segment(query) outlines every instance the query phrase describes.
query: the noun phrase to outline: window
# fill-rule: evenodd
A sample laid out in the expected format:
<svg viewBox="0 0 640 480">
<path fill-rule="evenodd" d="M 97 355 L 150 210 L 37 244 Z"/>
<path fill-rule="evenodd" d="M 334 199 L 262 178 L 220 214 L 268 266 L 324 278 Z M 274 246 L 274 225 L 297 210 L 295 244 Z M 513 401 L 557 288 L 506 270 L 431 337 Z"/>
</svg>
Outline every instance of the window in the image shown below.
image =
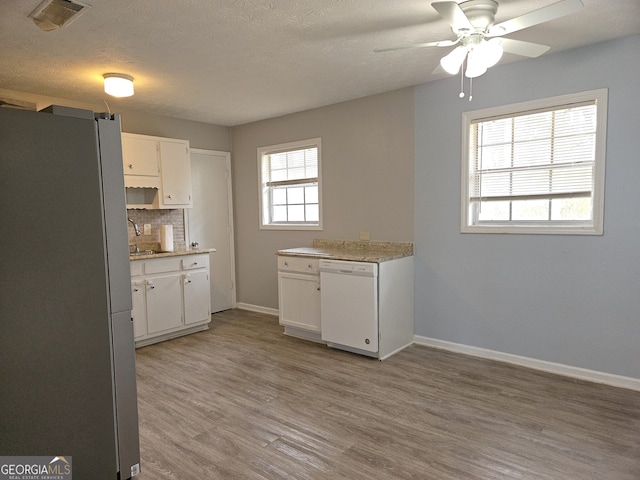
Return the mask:
<svg viewBox="0 0 640 480">
<path fill-rule="evenodd" d="M 321 138 L 258 148 L 258 164 L 260 180 L 260 203 L 261 229 L 303 229 L 320 230 L 322 226 L 321 191 L 320 184 Z"/>
<path fill-rule="evenodd" d="M 603 234 L 603 218 L 607 89 L 602 89 L 531 102 L 463 113 L 462 232 L 489 233 L 596 234 Z"/>
</svg>

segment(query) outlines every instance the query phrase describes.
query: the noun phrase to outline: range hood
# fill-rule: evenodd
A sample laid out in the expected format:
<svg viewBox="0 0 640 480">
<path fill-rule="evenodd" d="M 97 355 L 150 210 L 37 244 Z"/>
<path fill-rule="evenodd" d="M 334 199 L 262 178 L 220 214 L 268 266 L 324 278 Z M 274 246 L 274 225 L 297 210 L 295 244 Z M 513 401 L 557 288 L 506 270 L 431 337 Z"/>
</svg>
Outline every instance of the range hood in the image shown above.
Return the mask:
<svg viewBox="0 0 640 480">
<path fill-rule="evenodd" d="M 125 188 L 139 188 L 160 189 L 160 176 L 149 176 L 127 175 L 125 173 L 124 178 Z"/>
</svg>

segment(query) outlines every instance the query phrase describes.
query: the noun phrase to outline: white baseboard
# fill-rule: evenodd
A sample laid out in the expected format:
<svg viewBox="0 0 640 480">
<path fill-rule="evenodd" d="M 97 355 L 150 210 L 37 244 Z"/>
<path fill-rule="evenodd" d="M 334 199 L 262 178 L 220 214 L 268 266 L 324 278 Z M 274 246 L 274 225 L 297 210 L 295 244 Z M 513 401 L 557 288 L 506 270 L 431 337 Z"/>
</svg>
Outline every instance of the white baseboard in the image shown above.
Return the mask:
<svg viewBox="0 0 640 480">
<path fill-rule="evenodd" d="M 266 307 L 239 302 L 238 301 L 236 308 L 255 312 L 260 313 L 272 315 L 279 316 L 279 310 L 277 309 Z"/>
<path fill-rule="evenodd" d="M 482 348 L 414 335 L 414 343 L 417 344 L 464 354 L 508 363 L 565 376 L 632 390 L 640 391 L 640 379 L 622 376 L 545 361 Z"/>
</svg>

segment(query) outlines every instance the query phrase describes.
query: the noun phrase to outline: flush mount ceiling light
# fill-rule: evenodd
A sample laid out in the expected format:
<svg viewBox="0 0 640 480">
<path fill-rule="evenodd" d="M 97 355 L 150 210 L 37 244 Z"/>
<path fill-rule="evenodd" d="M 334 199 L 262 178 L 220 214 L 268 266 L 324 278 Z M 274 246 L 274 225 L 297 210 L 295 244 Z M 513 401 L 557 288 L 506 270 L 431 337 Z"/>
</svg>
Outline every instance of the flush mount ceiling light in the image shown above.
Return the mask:
<svg viewBox="0 0 640 480">
<path fill-rule="evenodd" d="M 47 32 L 55 30 L 63 26 L 67 26 L 74 21 L 85 12 L 91 6 L 79 2 L 67 0 L 45 0 L 32 12 L 29 15 L 40 29 Z"/>
<path fill-rule="evenodd" d="M 383 52 L 411 48 L 438 47 L 457 47 L 441 59 L 440 66 L 432 73 L 439 73 L 443 70 L 450 74 L 457 74 L 466 61 L 465 77 L 472 79 L 482 75 L 500 60 L 503 52 L 535 58 L 546 52 L 549 46 L 507 38 L 496 38 L 577 12 L 583 8 L 582 0 L 563 0 L 495 25 L 495 18 L 499 4 L 497 0 L 466 0 L 459 3 L 455 1 L 445 1 L 435 2 L 430 5 L 449 23 L 457 39 L 414 44 L 409 44 L 387 48 L 376 49 L 375 52 Z M 464 97 L 464 91 L 459 96 Z"/>
<path fill-rule="evenodd" d="M 103 75 L 104 79 L 104 92 L 115 97 L 128 97 L 133 95 L 134 93 L 133 77 L 125 74 L 115 73 L 107 73 Z"/>
</svg>

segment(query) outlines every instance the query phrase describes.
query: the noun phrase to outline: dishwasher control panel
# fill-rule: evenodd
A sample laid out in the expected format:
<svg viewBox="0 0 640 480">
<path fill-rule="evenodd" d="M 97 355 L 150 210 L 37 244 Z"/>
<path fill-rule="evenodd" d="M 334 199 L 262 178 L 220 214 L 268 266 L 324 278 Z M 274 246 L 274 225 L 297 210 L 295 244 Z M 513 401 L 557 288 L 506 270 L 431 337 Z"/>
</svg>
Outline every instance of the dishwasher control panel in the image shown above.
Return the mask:
<svg viewBox="0 0 640 480">
<path fill-rule="evenodd" d="M 320 260 L 320 272 L 332 272 L 336 273 L 369 276 L 377 276 L 378 268 L 378 264 L 376 263 L 351 261 L 329 260 Z"/>
</svg>

